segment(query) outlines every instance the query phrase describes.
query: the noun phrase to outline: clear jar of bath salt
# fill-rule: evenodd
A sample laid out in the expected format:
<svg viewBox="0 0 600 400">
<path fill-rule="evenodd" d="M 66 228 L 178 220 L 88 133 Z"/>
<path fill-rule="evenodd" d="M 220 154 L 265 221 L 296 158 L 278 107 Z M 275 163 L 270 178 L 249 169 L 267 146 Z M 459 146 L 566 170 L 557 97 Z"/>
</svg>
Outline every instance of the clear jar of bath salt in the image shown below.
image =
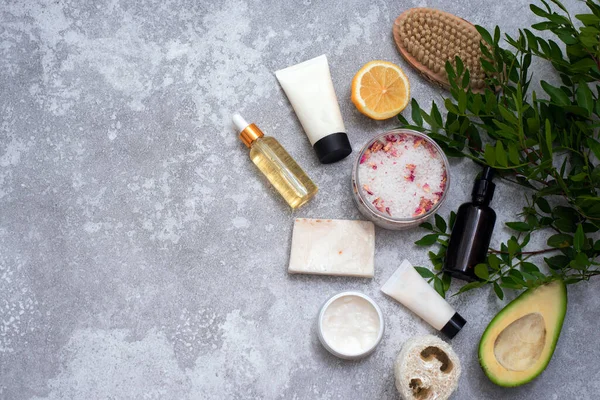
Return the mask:
<svg viewBox="0 0 600 400">
<path fill-rule="evenodd" d="M 417 226 L 435 213 L 445 200 L 449 187 L 449 163 L 441 148 L 429 137 L 419 132 L 406 129 L 398 129 L 386 132 L 375 137 L 362 148 L 354 164 L 352 176 L 352 187 L 355 201 L 359 210 L 365 217 L 381 227 L 394 230 L 408 229 Z"/>
</svg>

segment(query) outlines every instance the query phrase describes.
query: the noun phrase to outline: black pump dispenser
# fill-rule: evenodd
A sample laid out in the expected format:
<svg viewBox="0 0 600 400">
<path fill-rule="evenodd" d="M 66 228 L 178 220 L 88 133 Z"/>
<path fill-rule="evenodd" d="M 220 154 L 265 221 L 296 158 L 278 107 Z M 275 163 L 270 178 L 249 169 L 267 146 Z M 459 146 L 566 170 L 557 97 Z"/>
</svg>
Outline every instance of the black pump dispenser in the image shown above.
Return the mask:
<svg viewBox="0 0 600 400">
<path fill-rule="evenodd" d="M 495 190 L 495 185 L 492 181 L 494 173 L 493 169 L 486 166 L 476 180 L 472 192 L 472 202 L 463 204 L 459 207 L 446 254 L 444 266 L 444 271 L 450 273 L 453 277 L 469 281 L 474 281 L 478 279 L 474 272 L 475 265 L 485 262 L 487 252 L 496 218 L 496 213 L 489 206 Z"/>
</svg>

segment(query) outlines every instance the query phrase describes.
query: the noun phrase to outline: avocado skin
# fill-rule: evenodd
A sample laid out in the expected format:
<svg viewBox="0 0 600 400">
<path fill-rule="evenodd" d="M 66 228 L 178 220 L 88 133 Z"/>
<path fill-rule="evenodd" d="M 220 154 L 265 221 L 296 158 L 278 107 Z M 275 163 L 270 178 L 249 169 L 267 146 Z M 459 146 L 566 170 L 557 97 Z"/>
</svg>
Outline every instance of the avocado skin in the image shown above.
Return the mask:
<svg viewBox="0 0 600 400">
<path fill-rule="evenodd" d="M 485 374 L 494 384 L 504 387 L 514 387 L 523 385 L 530 382 L 541 374 L 545 370 L 551 359 L 555 349 L 563 325 L 567 307 L 567 293 L 566 286 L 562 280 L 558 279 L 537 287 L 528 289 L 504 307 L 490 322 L 482 335 L 479 345 L 478 354 L 479 362 Z M 550 352 L 545 359 L 540 361 L 535 372 L 527 375 L 524 375 L 522 379 L 511 381 L 504 380 L 500 377 L 496 376 L 486 365 L 484 343 L 496 323 L 502 319 L 513 309 L 521 304 L 526 303 L 531 297 L 535 295 L 537 289 L 549 285 L 556 285 L 557 294 L 560 298 L 560 308 L 554 311 L 558 314 L 556 328 L 550 344 L 551 348 Z"/>
</svg>

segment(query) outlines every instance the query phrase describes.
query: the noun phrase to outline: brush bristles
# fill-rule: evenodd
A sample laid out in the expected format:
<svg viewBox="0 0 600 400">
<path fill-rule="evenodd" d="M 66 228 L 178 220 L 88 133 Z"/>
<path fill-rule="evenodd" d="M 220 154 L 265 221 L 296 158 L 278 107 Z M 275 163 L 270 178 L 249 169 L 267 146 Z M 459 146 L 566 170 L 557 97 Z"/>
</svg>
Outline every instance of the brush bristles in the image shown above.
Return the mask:
<svg viewBox="0 0 600 400">
<path fill-rule="evenodd" d="M 479 47 L 481 37 L 473 25 L 453 15 L 438 10 L 419 8 L 407 10 L 404 17 L 397 25 L 400 40 L 405 50 L 421 64 L 435 74 L 445 75 L 445 61 L 449 61 L 454 65 L 455 56 L 459 56 L 470 73 L 471 79 L 470 87 L 474 89 L 483 88 L 485 75 L 480 63 L 481 51 Z"/>
</svg>

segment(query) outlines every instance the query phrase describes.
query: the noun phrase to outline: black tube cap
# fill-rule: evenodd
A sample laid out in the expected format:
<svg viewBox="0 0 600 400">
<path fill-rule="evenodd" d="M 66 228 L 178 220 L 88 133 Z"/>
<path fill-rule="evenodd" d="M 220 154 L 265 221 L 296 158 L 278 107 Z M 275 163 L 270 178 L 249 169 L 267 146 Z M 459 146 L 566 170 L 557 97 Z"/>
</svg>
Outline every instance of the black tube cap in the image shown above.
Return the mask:
<svg viewBox="0 0 600 400">
<path fill-rule="evenodd" d="M 463 327 L 466 323 L 466 320 L 459 314 L 455 312 L 455 313 L 447 323 L 440 331 L 450 339 L 452 339 Z"/>
<path fill-rule="evenodd" d="M 333 163 L 341 160 L 351 154 L 352 150 L 347 134 L 343 132 L 339 132 L 337 133 L 333 133 L 318 140 L 313 146 L 314 149 L 321 163 L 326 164 Z"/>
</svg>

